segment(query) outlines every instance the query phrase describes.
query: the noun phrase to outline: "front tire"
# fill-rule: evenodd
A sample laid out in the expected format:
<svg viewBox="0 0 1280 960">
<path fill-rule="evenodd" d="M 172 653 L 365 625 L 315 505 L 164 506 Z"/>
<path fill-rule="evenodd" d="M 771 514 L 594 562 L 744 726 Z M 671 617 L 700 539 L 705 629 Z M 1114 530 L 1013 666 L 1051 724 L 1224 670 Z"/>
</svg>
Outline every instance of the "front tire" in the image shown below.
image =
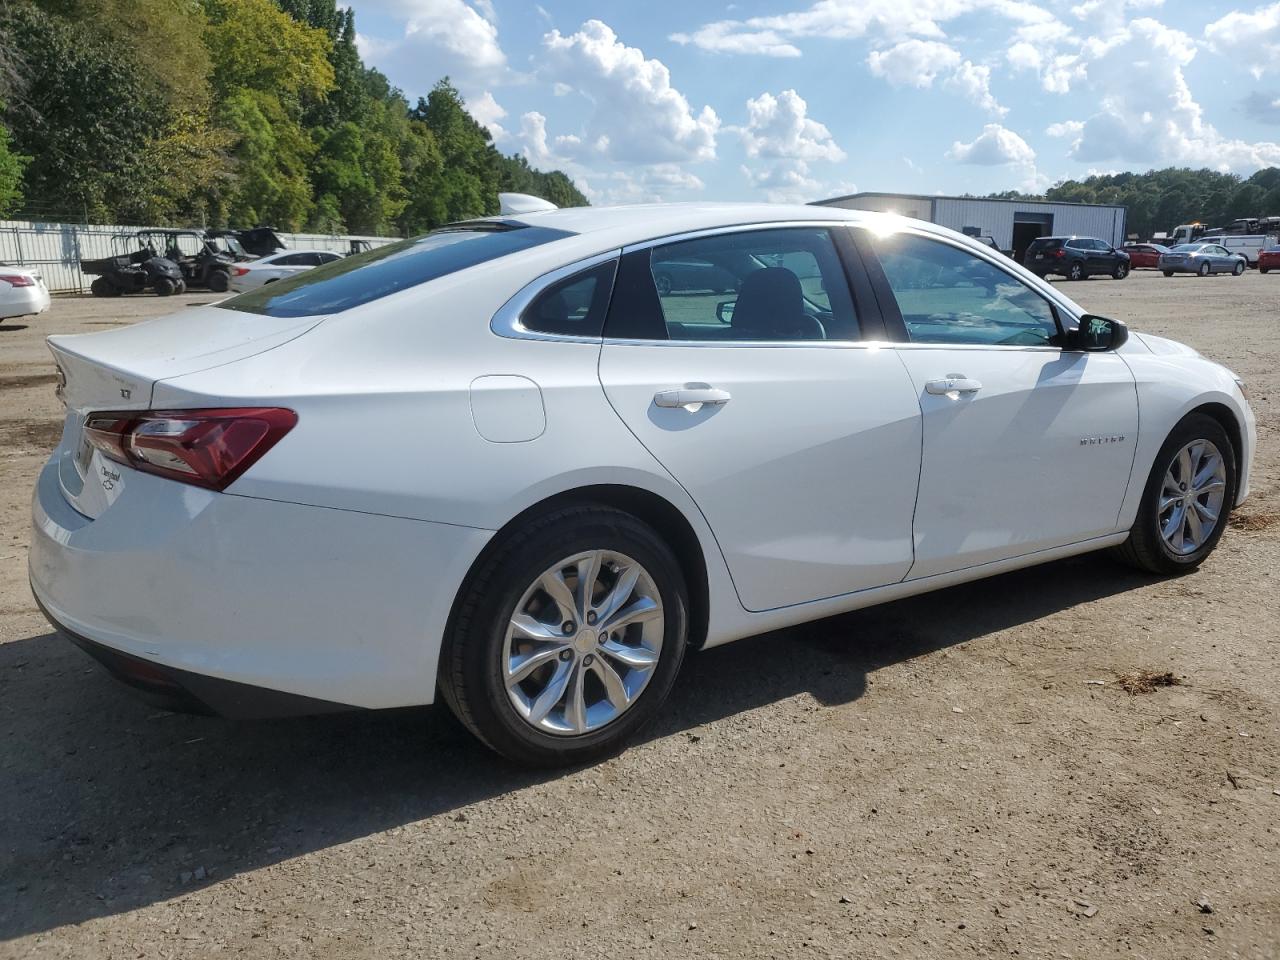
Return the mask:
<svg viewBox="0 0 1280 960">
<path fill-rule="evenodd" d="M 1113 278 L 1117 280 L 1123 280 L 1129 274 L 1129 265 L 1122 262 L 1117 264 L 1112 273 Z"/>
<path fill-rule="evenodd" d="M 438 685 L 456 717 L 485 744 L 512 760 L 530 766 L 555 767 L 591 761 L 617 751 L 633 733 L 656 714 L 668 696 L 683 659 L 688 639 L 688 594 L 676 556 L 652 528 L 627 513 L 600 505 L 577 505 L 540 516 L 501 543 L 470 576 L 459 597 L 441 656 Z"/>
<path fill-rule="evenodd" d="M 1218 421 L 1204 414 L 1191 413 L 1176 425 L 1157 455 L 1143 493 L 1143 499 L 1128 540 L 1114 551 L 1123 561 L 1154 574 L 1169 575 L 1193 571 L 1211 554 L 1222 535 L 1235 499 L 1237 484 L 1234 449 L 1229 436 Z"/>
<path fill-rule="evenodd" d="M 1163 273 L 1166 278 L 1170 278 L 1174 276 L 1174 271 L 1170 270 L 1164 270 Z"/>
</svg>

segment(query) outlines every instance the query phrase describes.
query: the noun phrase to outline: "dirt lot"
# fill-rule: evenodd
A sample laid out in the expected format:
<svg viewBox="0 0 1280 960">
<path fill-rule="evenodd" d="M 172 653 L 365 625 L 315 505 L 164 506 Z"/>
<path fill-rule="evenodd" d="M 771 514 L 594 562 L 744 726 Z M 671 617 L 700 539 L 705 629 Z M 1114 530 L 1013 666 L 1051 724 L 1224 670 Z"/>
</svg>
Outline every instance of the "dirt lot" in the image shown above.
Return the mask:
<svg viewBox="0 0 1280 960">
<path fill-rule="evenodd" d="M 1253 496 L 1204 570 L 1179 580 L 1153 581 L 1096 556 L 1059 563 L 721 648 L 690 659 L 663 721 L 618 759 L 551 777 L 516 771 L 475 745 L 442 709 L 250 724 L 166 714 L 141 705 L 47 627 L 30 600 L 25 567 L 30 487 L 60 428 L 51 367 L 41 337 L 157 314 L 180 300 L 62 300 L 34 323 L 0 327 L 0 956 L 161 958 L 224 955 L 354 957 L 770 956 L 1244 957 L 1280 957 L 1280 565 L 1280 276 L 1167 279 L 1151 274 L 1073 284 L 1068 291 L 1088 308 L 1191 343 L 1249 380 L 1262 433 Z M 1181 684 L 1130 695 L 1116 680 L 1134 671 L 1171 672 Z"/>
</svg>

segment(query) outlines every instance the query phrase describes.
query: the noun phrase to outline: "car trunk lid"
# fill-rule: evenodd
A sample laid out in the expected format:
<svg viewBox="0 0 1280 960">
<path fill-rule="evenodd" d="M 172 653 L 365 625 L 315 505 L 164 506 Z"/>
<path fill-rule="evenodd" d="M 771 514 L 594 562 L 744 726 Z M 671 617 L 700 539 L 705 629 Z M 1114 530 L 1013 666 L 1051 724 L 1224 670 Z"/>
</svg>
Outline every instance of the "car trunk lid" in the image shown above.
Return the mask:
<svg viewBox="0 0 1280 960">
<path fill-rule="evenodd" d="M 58 370 L 58 391 L 68 410 L 58 454 L 61 486 L 70 504 L 86 516 L 96 517 L 113 501 L 123 480 L 118 465 L 107 462 L 84 441 L 82 426 L 91 412 L 142 410 L 150 408 L 155 383 L 255 356 L 286 343 L 319 324 L 325 318 L 276 318 L 207 306 L 153 321 L 99 333 L 48 337 L 47 341 Z"/>
</svg>

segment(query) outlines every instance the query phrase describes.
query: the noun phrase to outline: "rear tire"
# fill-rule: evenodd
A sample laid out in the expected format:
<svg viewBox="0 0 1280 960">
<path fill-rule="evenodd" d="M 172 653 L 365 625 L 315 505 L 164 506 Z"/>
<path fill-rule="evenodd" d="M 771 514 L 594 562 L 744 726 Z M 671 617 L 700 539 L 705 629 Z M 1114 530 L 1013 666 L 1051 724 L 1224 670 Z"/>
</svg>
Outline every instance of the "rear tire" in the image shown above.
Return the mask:
<svg viewBox="0 0 1280 960">
<path fill-rule="evenodd" d="M 161 297 L 168 297 L 175 293 L 177 288 L 175 282 L 167 278 L 162 277 L 153 282 L 153 288 L 156 294 Z"/>
<path fill-rule="evenodd" d="M 1174 276 L 1174 271 L 1170 270 L 1164 270 L 1163 273 L 1165 277 L 1170 278 Z"/>
<path fill-rule="evenodd" d="M 119 292 L 115 286 L 110 280 L 103 276 L 99 276 L 92 281 L 90 290 L 93 296 L 98 297 L 109 297 L 118 296 Z"/>
<path fill-rule="evenodd" d="M 591 761 L 615 752 L 640 727 L 657 713 L 670 692 L 684 656 L 688 637 L 688 595 L 675 554 L 653 529 L 627 513 L 603 506 L 586 504 L 562 508 L 537 518 L 507 537 L 469 577 L 459 596 L 441 654 L 438 685 L 449 708 L 470 731 L 492 749 L 525 766 L 556 767 Z M 606 611 L 614 588 L 624 591 L 614 609 L 628 610 L 656 602 L 658 614 L 615 629 L 608 640 Z M 537 655 L 540 664 L 520 680 L 509 680 L 510 672 Z M 584 613 L 579 582 L 594 582 Z M 561 602 L 541 585 L 549 580 L 563 588 Z M 636 570 L 635 587 L 626 586 L 624 575 Z"/>
<path fill-rule="evenodd" d="M 176 294 L 181 295 L 185 293 L 187 288 L 185 280 L 177 280 L 175 287 Z"/>
<path fill-rule="evenodd" d="M 219 293 L 228 291 L 230 284 L 230 275 L 225 271 L 221 270 L 217 270 L 210 273 L 208 280 L 208 287 L 210 291 Z"/>
<path fill-rule="evenodd" d="M 1236 494 L 1237 481 L 1234 449 L 1229 436 L 1218 421 L 1204 414 L 1191 413 L 1175 426 L 1156 457 L 1143 492 L 1142 501 L 1128 540 L 1114 549 L 1115 555 L 1130 565 L 1155 574 L 1172 575 L 1195 570 L 1216 547 L 1225 529 Z M 1161 511 L 1161 505 L 1197 494 L 1197 477 L 1209 469 L 1209 459 L 1194 455 L 1197 443 L 1203 452 L 1214 451 L 1221 461 L 1221 473 L 1205 479 L 1205 486 L 1218 481 L 1222 484 L 1196 497 L 1191 505 L 1175 503 Z M 1180 549 L 1173 545 L 1181 538 L 1202 530 L 1208 513 L 1214 513 L 1213 527 L 1195 545 L 1183 538 Z M 1177 521 L 1179 508 L 1185 514 L 1192 511 L 1196 517 L 1194 529 Z M 1178 460 L 1189 449 L 1190 476 L 1182 477 L 1185 468 Z M 1211 509 L 1219 491 L 1222 499 L 1216 510 Z M 1164 534 L 1170 530 L 1174 543 Z"/>
<path fill-rule="evenodd" d="M 1242 262 L 1238 262 L 1233 269 L 1233 275 L 1238 276 L 1242 275 L 1245 271 L 1247 267 L 1247 263 Z"/>
<path fill-rule="evenodd" d="M 1068 267 L 1067 278 L 1072 281 L 1081 281 L 1086 279 L 1087 275 L 1083 264 L 1079 262 L 1075 262 Z"/>
<path fill-rule="evenodd" d="M 1270 267 L 1264 267 L 1260 266 L 1258 269 L 1261 274 L 1265 274 L 1269 273 Z"/>
<path fill-rule="evenodd" d="M 1200 265 L 1197 272 L 1200 277 L 1205 277 L 1209 275 L 1211 271 L 1211 265 L 1207 262 L 1205 262 Z"/>
</svg>

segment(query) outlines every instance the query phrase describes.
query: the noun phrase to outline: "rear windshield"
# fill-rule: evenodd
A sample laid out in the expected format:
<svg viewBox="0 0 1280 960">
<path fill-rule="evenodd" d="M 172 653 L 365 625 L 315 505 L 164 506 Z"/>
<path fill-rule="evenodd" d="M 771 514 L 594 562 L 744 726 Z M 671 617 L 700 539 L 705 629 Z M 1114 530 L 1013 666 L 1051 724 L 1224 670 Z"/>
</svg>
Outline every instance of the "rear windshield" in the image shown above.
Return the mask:
<svg viewBox="0 0 1280 960">
<path fill-rule="evenodd" d="M 416 238 L 399 241 L 332 262 L 219 303 L 219 307 L 277 317 L 299 317 L 337 313 L 466 268 L 572 235 L 564 231 L 512 223 L 499 223 L 444 228 Z"/>
<path fill-rule="evenodd" d="M 1053 249 L 1062 246 L 1064 241 L 1060 238 L 1042 238 L 1032 241 L 1029 249 L 1033 250 L 1048 249 Z"/>
<path fill-rule="evenodd" d="M 1201 250 L 1204 245 L 1197 243 L 1195 244 L 1181 244 L 1172 248 L 1172 251 L 1177 252 L 1195 252 Z"/>
</svg>

